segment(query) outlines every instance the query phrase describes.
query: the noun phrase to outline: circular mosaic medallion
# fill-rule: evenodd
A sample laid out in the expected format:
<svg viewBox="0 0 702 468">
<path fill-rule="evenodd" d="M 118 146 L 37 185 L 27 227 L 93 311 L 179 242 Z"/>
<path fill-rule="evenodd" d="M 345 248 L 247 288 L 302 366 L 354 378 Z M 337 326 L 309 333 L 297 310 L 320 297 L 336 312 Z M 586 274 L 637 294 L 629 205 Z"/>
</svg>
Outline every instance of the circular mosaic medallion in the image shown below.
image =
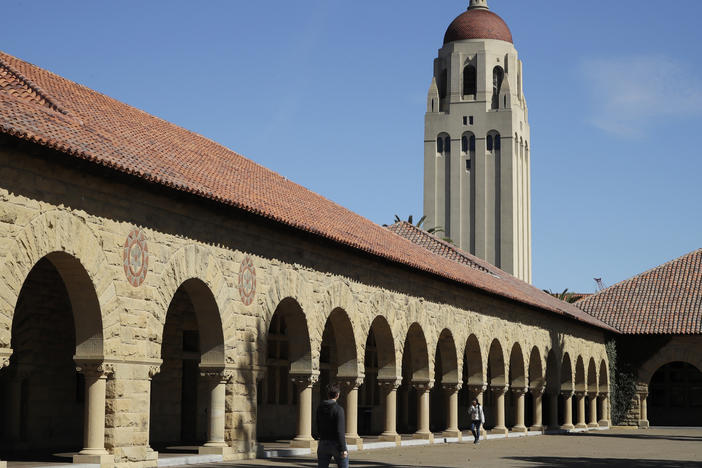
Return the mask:
<svg viewBox="0 0 702 468">
<path fill-rule="evenodd" d="M 248 306 L 253 302 L 256 290 L 256 278 L 255 269 L 251 260 L 247 255 L 242 261 L 240 267 L 238 288 L 240 293 L 241 299 L 244 304 Z"/>
<path fill-rule="evenodd" d="M 123 265 L 126 277 L 130 284 L 135 287 L 139 286 L 144 282 L 148 268 L 149 253 L 145 236 L 139 229 L 135 229 L 130 232 L 124 245 L 123 261 Z"/>
</svg>

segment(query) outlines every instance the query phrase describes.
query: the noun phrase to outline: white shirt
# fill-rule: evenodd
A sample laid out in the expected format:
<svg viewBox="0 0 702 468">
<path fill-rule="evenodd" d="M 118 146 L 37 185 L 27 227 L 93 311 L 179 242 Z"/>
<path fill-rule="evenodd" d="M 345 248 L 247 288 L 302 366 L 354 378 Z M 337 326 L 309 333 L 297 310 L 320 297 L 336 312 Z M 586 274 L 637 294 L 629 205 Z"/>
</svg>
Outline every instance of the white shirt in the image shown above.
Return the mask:
<svg viewBox="0 0 702 468">
<path fill-rule="evenodd" d="M 469 415 L 471 419 L 471 421 L 475 421 L 480 420 L 481 424 L 485 422 L 485 418 L 482 406 L 482 405 L 477 404 L 479 405 L 473 406 L 472 404 L 469 408 Z"/>
</svg>

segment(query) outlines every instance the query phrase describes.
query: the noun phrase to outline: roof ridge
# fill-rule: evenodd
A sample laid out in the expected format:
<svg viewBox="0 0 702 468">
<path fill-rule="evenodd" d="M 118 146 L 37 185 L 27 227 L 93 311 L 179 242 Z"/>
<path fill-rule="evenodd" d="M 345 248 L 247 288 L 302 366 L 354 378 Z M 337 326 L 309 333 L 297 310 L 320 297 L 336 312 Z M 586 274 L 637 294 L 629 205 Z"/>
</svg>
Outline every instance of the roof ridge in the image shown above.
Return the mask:
<svg viewBox="0 0 702 468">
<path fill-rule="evenodd" d="M 0 68 L 4 68 L 27 88 L 36 95 L 47 104 L 44 106 L 61 113 L 65 115 L 70 115 L 63 107 L 59 105 L 53 97 L 41 87 L 33 81 L 28 78 L 19 71 L 13 67 L 0 55 Z M 8 54 L 4 54 L 9 56 L 13 57 Z"/>
<path fill-rule="evenodd" d="M 620 288 L 625 285 L 645 276 L 668 267 L 670 265 L 683 260 L 697 253 L 702 253 L 702 248 L 699 248 L 656 266 L 649 268 L 649 269 L 630 277 L 616 283 L 600 291 L 598 291 L 590 295 L 579 300 L 576 304 L 583 305 L 596 298 L 598 298 L 602 295 Z"/>
</svg>

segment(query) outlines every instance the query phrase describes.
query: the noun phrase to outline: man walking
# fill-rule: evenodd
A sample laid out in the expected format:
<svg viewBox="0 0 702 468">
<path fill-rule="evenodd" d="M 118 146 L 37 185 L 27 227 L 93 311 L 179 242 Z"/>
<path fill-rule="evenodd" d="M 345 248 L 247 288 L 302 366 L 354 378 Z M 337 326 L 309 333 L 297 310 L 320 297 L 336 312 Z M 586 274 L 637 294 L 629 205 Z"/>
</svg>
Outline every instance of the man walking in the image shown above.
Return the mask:
<svg viewBox="0 0 702 468">
<path fill-rule="evenodd" d="M 331 383 L 328 387 L 328 399 L 322 402 L 318 408 L 316 414 L 319 437 L 319 441 L 317 453 L 318 457 L 318 468 L 328 468 L 332 457 L 339 468 L 348 468 L 349 464 L 349 460 L 345 437 L 345 417 L 343 408 L 337 403 L 340 393 L 339 386 Z"/>
<path fill-rule="evenodd" d="M 477 399 L 473 399 L 471 407 L 469 409 L 469 414 L 471 421 L 471 431 L 474 436 L 474 445 L 479 443 L 481 425 L 485 423 L 485 418 L 482 407 L 479 403 Z"/>
</svg>

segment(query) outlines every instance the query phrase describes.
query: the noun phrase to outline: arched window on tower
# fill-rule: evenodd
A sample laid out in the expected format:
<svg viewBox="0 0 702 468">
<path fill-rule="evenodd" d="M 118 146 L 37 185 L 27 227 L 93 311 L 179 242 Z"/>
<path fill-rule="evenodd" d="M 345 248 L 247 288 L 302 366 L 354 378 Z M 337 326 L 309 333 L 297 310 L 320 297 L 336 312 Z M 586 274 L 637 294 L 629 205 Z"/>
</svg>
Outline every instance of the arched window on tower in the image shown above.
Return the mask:
<svg viewBox="0 0 702 468">
<path fill-rule="evenodd" d="M 486 143 L 487 151 L 493 153 L 498 153 L 501 149 L 501 138 L 500 134 L 496 131 L 492 130 L 487 134 L 486 139 Z"/>
<path fill-rule="evenodd" d="M 439 95 L 440 99 L 443 99 L 447 97 L 448 77 L 448 71 L 447 69 L 443 69 L 440 75 L 439 80 Z"/>
<path fill-rule="evenodd" d="M 492 134 L 488 134 L 486 139 L 486 143 L 487 151 L 491 152 L 492 150 L 493 152 L 493 136 Z"/>
<path fill-rule="evenodd" d="M 504 71 L 500 66 L 496 66 L 493 70 L 493 84 L 492 105 L 491 109 L 499 109 L 499 100 L 501 88 L 504 77 Z"/>
<path fill-rule="evenodd" d="M 439 155 L 443 154 L 444 150 L 444 140 L 442 136 L 439 136 L 437 139 L 437 148 L 436 150 Z"/>
<path fill-rule="evenodd" d="M 464 135 L 461 140 L 461 149 L 462 153 L 466 153 L 469 151 L 468 146 L 469 148 L 469 139 L 467 135 Z"/>
<path fill-rule="evenodd" d="M 446 133 L 442 133 L 437 136 L 437 141 L 436 145 L 437 155 L 440 156 L 445 156 L 449 154 L 451 149 L 451 141 L 450 137 Z"/>
<path fill-rule="evenodd" d="M 472 167 L 472 160 L 474 159 L 475 151 L 475 137 L 471 132 L 466 132 L 462 137 L 461 142 L 463 159 L 465 160 L 465 167 L 466 171 L 470 171 Z"/>
<path fill-rule="evenodd" d="M 477 72 L 475 66 L 471 65 L 467 65 L 463 71 L 463 96 L 475 96 L 477 92 Z"/>
<path fill-rule="evenodd" d="M 449 136 L 447 136 L 445 137 L 444 148 L 444 152 L 447 154 L 449 154 L 451 149 L 450 147 L 451 145 L 451 141 Z"/>
</svg>

